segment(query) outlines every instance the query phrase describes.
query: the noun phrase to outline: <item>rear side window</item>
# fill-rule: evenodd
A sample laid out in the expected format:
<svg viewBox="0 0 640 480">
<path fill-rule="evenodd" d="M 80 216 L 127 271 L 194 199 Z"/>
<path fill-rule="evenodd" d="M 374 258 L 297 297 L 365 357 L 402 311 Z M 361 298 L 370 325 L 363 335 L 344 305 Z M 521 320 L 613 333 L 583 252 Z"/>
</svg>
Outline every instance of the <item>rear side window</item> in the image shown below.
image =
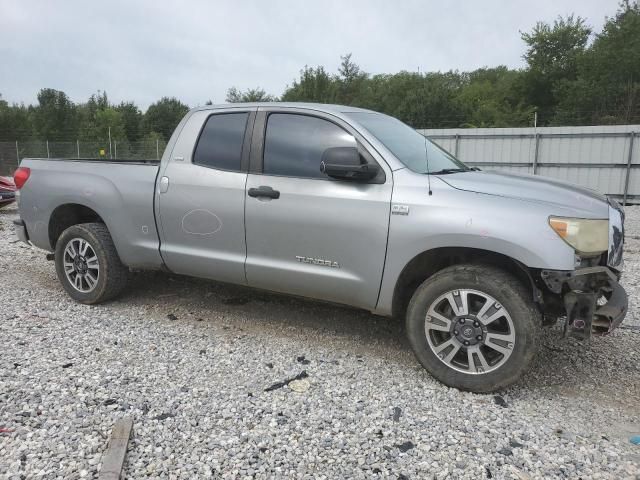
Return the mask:
<svg viewBox="0 0 640 480">
<path fill-rule="evenodd" d="M 336 147 L 357 147 L 355 138 L 347 132 L 333 123 L 326 120 L 310 116 L 290 114 L 271 114 L 268 118 L 264 149 L 264 163 L 263 174 L 295 177 L 316 178 L 329 178 L 319 170 L 323 154 L 326 149 Z"/>
<path fill-rule="evenodd" d="M 199 137 L 193 157 L 193 163 L 204 166 L 223 170 L 236 171 L 241 171 L 241 162 L 242 148 L 247 121 L 249 113 L 240 113 L 218 114 L 209 117 Z"/>
</svg>

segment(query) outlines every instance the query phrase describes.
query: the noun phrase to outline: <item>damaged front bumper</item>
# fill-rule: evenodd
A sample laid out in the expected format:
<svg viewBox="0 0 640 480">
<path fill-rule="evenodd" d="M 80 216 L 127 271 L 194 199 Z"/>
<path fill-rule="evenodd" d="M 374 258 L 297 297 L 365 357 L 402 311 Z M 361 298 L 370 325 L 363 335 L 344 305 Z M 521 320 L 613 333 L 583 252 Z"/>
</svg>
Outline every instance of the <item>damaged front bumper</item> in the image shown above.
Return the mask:
<svg viewBox="0 0 640 480">
<path fill-rule="evenodd" d="M 609 333 L 619 325 L 624 320 L 628 307 L 628 299 L 625 290 L 619 283 L 619 274 L 608 267 L 601 266 L 583 268 L 572 271 L 541 270 L 541 276 L 547 287 L 552 292 L 562 296 L 566 317 L 564 328 L 564 336 L 571 336 L 583 339 L 589 339 L 592 334 L 601 335 Z"/>
</svg>

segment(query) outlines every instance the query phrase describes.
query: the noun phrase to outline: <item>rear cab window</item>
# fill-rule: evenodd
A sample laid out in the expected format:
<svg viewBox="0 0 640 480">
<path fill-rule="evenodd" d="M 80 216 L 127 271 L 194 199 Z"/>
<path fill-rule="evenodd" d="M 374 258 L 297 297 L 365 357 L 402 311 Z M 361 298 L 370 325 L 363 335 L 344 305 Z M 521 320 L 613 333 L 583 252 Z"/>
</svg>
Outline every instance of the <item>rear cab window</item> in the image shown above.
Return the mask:
<svg viewBox="0 0 640 480">
<path fill-rule="evenodd" d="M 249 115 L 248 111 L 239 113 L 226 113 L 214 114 L 208 117 L 198 139 L 193 155 L 193 164 L 216 169 L 230 171 L 241 171 L 242 150 L 247 122 Z"/>
</svg>

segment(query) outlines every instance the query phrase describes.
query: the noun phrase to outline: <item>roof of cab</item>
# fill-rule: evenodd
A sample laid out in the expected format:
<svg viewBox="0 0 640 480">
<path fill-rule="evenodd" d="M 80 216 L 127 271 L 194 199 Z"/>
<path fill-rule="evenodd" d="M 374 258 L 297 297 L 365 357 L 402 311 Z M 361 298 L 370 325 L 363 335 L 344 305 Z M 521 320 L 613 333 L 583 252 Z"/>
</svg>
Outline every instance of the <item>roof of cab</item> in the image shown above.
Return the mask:
<svg viewBox="0 0 640 480">
<path fill-rule="evenodd" d="M 210 105 L 193 108 L 194 111 L 236 108 L 249 108 L 273 106 L 283 108 L 301 108 L 329 113 L 344 113 L 355 112 L 378 113 L 371 110 L 356 107 L 341 105 L 316 103 L 294 102 L 251 102 L 249 103 L 233 103 Z"/>
</svg>

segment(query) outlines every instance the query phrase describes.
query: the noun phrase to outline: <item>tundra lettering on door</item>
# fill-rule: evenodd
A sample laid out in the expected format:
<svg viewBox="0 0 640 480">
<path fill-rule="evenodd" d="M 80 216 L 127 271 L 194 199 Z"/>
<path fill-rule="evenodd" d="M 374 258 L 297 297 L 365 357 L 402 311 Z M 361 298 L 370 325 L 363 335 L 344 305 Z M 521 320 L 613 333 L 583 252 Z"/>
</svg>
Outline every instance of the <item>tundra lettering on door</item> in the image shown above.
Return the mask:
<svg viewBox="0 0 640 480">
<path fill-rule="evenodd" d="M 322 259 L 318 258 L 307 257 L 301 256 L 294 257 L 301 263 L 307 263 L 316 265 L 336 268 L 340 268 L 340 265 L 336 262 L 329 260 Z"/>
</svg>

